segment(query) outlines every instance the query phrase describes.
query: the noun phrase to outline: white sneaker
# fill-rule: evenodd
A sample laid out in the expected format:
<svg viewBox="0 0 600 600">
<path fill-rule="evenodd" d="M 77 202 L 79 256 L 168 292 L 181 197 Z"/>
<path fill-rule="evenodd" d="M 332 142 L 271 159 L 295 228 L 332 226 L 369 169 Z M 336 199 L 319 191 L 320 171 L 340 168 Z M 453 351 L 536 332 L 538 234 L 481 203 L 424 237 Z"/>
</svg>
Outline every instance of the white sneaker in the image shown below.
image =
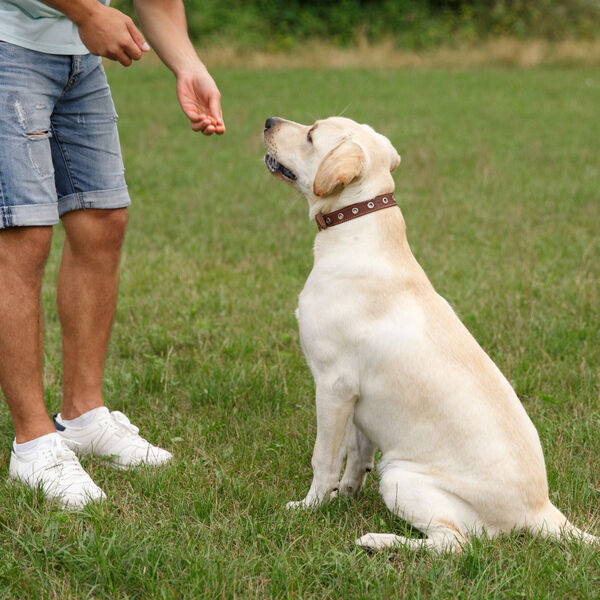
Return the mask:
<svg viewBox="0 0 600 600">
<path fill-rule="evenodd" d="M 75 446 L 75 450 L 80 454 L 107 458 L 111 458 L 111 466 L 122 469 L 142 465 L 161 465 L 171 460 L 172 454 L 164 449 L 154 446 L 139 435 L 139 429 L 131 423 L 125 415 L 118 411 L 110 411 L 105 407 L 94 409 L 95 417 L 92 422 L 82 427 L 72 427 L 63 422 L 60 413 L 54 416 L 54 422 L 58 433 L 62 438 Z"/>
<path fill-rule="evenodd" d="M 66 509 L 81 509 L 89 502 L 102 500 L 106 498 L 105 494 L 93 481 L 82 467 L 76 456 L 63 439 L 55 432 L 41 437 L 36 447 L 28 452 L 16 452 L 14 445 L 12 450 L 9 471 L 9 475 L 12 479 L 20 480 L 32 488 L 41 487 L 48 498 L 56 498 Z"/>
</svg>

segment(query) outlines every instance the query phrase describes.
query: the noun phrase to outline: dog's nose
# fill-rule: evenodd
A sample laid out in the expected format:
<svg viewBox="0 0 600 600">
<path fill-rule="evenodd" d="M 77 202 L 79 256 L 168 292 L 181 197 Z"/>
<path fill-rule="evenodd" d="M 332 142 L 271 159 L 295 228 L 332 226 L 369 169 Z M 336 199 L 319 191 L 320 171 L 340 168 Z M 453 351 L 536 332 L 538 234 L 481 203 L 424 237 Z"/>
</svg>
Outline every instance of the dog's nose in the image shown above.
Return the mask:
<svg viewBox="0 0 600 600">
<path fill-rule="evenodd" d="M 281 121 L 281 119 L 277 117 L 269 117 L 266 121 L 264 130 L 265 132 L 272 128 L 276 123 Z"/>
</svg>

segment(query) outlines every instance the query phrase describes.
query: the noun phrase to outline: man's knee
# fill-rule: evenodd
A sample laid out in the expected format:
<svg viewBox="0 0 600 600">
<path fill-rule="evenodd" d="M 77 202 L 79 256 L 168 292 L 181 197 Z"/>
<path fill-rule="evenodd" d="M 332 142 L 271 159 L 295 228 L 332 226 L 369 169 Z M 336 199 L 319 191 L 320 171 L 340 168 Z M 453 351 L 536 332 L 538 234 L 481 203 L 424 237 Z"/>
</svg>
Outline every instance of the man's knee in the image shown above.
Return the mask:
<svg viewBox="0 0 600 600">
<path fill-rule="evenodd" d="M 0 267 L 9 270 L 22 278 L 36 282 L 41 278 L 50 250 L 52 235 L 52 227 L 46 226 L 40 227 L 32 226 L 30 227 L 17 227 L 0 230 Z"/>
<path fill-rule="evenodd" d="M 75 254 L 112 255 L 118 256 L 121 250 L 128 222 L 128 214 L 126 209 L 86 209 L 88 210 L 69 213 L 62 218 L 70 248 Z"/>
<path fill-rule="evenodd" d="M 121 247 L 123 243 L 128 221 L 128 210 L 124 209 L 106 210 L 98 210 L 94 216 L 97 219 L 101 229 L 98 232 L 101 244 L 105 244 L 108 250 L 115 250 L 120 252 Z"/>
</svg>

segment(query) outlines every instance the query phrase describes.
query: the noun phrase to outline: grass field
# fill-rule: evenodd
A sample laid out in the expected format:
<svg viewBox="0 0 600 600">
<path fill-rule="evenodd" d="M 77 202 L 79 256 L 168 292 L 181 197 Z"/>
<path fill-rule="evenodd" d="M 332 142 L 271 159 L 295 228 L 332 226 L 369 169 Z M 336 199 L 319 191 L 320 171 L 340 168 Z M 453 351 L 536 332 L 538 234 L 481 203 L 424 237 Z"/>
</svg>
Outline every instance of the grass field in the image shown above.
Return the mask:
<svg viewBox="0 0 600 600">
<path fill-rule="evenodd" d="M 300 350 L 293 309 L 310 267 L 315 224 L 308 222 L 305 200 L 269 176 L 262 162 L 262 127 L 266 116 L 279 115 L 304 122 L 340 113 L 373 126 L 391 139 L 404 159 L 396 175 L 396 196 L 405 215 L 412 249 L 433 282 L 514 385 L 537 428 L 545 451 L 552 499 L 576 525 L 600 535 L 600 290 L 600 71 L 582 68 L 565 69 L 438 71 L 298 70 L 217 70 L 214 74 L 222 90 L 228 133 L 221 139 L 206 139 L 190 131 L 175 102 L 173 76 L 156 66 L 108 69 L 115 96 L 133 206 L 123 261 L 119 305 L 106 372 L 106 404 L 126 412 L 150 439 L 175 452 L 174 464 L 158 471 L 116 472 L 93 460 L 83 463 L 110 500 L 81 514 L 64 514 L 35 494 L 5 483 L 13 432 L 5 404 L 0 409 L 0 598 L 437 598 L 598 598 L 600 594 L 600 550 L 573 543 L 557 544 L 518 534 L 476 542 L 461 555 L 435 556 L 400 550 L 370 556 L 353 545 L 355 537 L 368 531 L 406 531 L 406 526 L 384 508 L 373 476 L 356 501 L 339 500 L 308 513 L 286 513 L 284 503 L 304 497 L 311 480 L 310 459 L 315 432 L 313 384 Z M 44 291 L 47 337 L 45 378 L 49 411 L 60 407 L 60 336 L 53 295 L 63 234 L 57 226 Z"/>
</svg>

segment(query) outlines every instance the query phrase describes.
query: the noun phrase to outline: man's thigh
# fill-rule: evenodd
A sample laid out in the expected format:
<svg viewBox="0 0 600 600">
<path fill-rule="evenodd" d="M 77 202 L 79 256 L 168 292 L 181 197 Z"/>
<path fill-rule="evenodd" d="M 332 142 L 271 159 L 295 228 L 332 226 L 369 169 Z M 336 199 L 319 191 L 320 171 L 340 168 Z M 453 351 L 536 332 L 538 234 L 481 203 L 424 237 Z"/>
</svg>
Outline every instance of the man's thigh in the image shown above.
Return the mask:
<svg viewBox="0 0 600 600">
<path fill-rule="evenodd" d="M 117 115 L 100 58 L 91 54 L 74 57 L 69 84 L 57 102 L 51 117 L 51 145 L 60 217 L 71 210 L 91 208 L 96 209 L 108 209 L 123 208 L 131 204 L 124 176 L 124 170 L 117 127 Z"/>
<path fill-rule="evenodd" d="M 41 53 L 0 41 L 0 228 L 31 225 L 53 225 L 68 211 L 87 208 L 109 209 L 127 207 L 130 202 L 125 180 L 114 106 L 100 59 L 94 55 L 68 56 Z"/>
<path fill-rule="evenodd" d="M 56 100 L 61 92 L 61 82 L 68 73 L 68 62 L 65 58 L 31 51 L 9 43 L 0 41 L 0 228 L 30 225 L 52 225 L 58 222 L 58 208 L 50 143 L 51 135 L 51 116 Z"/>
</svg>

